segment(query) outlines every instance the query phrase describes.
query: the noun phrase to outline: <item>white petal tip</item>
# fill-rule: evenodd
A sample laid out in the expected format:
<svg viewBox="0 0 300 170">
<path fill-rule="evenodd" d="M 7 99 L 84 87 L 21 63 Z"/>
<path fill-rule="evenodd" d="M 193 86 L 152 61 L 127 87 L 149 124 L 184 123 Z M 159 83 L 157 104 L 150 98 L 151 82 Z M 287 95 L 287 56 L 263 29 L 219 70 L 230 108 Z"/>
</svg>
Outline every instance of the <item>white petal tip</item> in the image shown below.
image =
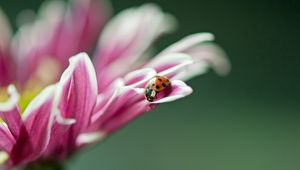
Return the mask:
<svg viewBox="0 0 300 170">
<path fill-rule="evenodd" d="M 76 142 L 78 146 L 85 144 L 89 144 L 101 141 L 102 140 L 106 137 L 106 134 L 103 132 L 92 132 L 90 133 L 86 133 L 80 134 L 77 138 Z"/>
<path fill-rule="evenodd" d="M 5 112 L 13 110 L 17 105 L 19 101 L 20 97 L 17 91 L 17 90 L 14 85 L 9 85 L 7 90 L 9 95 L 9 99 L 6 102 L 0 103 L 0 111 Z"/>
<path fill-rule="evenodd" d="M 67 118 L 69 119 L 65 118 L 60 117 L 62 116 L 57 115 L 57 121 L 59 124 L 66 125 L 71 125 L 76 123 L 76 120 L 75 119 Z"/>
<path fill-rule="evenodd" d="M 168 96 L 153 102 L 150 103 L 154 104 L 165 103 L 174 101 L 187 96 L 191 94 L 193 92 L 192 88 L 187 85 L 182 81 L 178 80 L 174 80 L 171 82 L 174 89 L 174 92 L 173 92 Z"/>
</svg>

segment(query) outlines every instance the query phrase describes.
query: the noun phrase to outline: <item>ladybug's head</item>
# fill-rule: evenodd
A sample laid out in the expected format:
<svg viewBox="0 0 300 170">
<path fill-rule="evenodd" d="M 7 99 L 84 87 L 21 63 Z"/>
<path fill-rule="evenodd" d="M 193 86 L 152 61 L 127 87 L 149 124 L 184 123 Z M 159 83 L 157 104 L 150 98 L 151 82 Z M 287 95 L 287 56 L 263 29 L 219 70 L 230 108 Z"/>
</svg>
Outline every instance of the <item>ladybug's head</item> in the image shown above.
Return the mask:
<svg viewBox="0 0 300 170">
<path fill-rule="evenodd" d="M 147 96 L 146 97 L 147 101 L 152 102 L 153 102 L 154 98 L 155 97 Z"/>
<path fill-rule="evenodd" d="M 152 102 L 153 102 L 154 98 L 155 100 L 156 95 L 156 91 L 153 90 L 149 88 L 148 87 L 145 91 L 145 97 L 147 101 Z"/>
</svg>

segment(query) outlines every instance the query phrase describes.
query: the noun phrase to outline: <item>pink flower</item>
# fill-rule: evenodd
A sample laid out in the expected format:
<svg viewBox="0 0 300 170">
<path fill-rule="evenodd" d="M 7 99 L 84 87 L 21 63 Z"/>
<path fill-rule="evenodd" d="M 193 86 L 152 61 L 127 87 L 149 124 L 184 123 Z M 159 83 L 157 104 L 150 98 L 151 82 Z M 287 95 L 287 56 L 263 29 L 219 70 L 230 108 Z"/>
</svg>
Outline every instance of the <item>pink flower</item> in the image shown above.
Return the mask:
<svg viewBox="0 0 300 170">
<path fill-rule="evenodd" d="M 212 43 L 214 36 L 209 33 L 200 33 L 189 36 L 172 45 L 151 59 L 147 58 L 153 42 L 164 33 L 172 31 L 175 25 L 175 19 L 169 14 L 162 12 L 160 8 L 152 4 L 147 4 L 137 8 L 131 8 L 120 13 L 105 26 L 100 37 L 93 58 L 93 64 L 87 53 L 75 54 L 81 51 L 90 51 L 95 40 L 107 15 L 100 10 L 105 8 L 93 0 L 74 0 L 73 4 L 65 14 L 60 13 L 65 9 L 59 4 L 52 3 L 44 7 L 41 13 L 42 17 L 30 25 L 20 29 L 10 45 L 9 38 L 0 37 L 0 86 L 8 86 L 8 100 L 0 104 L 0 116 L 4 122 L 0 126 L 0 159 L 3 154 L 8 156 L 4 165 L 7 169 L 14 167 L 21 168 L 43 162 L 52 162 L 61 163 L 78 150 L 92 143 L 102 140 L 142 114 L 155 108 L 161 103 L 170 102 L 184 97 L 192 93 L 192 89 L 182 81 L 206 72 L 211 66 L 220 74 L 226 74 L 229 70 L 229 64 L 223 51 L 216 45 Z M 171 85 L 157 95 L 156 99 L 152 102 L 147 101 L 144 96 L 146 83 L 156 75 L 165 76 L 171 81 Z M 20 103 L 24 102 L 23 95 L 32 89 L 32 84 L 43 88 L 32 100 L 27 101 L 24 111 L 19 109 Z M 0 29 L 9 30 L 2 15 Z M 69 60 L 69 66 L 64 70 L 68 57 L 74 55 Z M 54 20 L 48 17 L 49 13 L 57 15 Z M 58 80 L 56 84 L 49 85 L 54 80 Z M 49 69 L 46 73 L 44 67 Z M 50 71 L 55 71 L 54 76 Z M 13 49 L 11 54 L 9 48 Z"/>
</svg>

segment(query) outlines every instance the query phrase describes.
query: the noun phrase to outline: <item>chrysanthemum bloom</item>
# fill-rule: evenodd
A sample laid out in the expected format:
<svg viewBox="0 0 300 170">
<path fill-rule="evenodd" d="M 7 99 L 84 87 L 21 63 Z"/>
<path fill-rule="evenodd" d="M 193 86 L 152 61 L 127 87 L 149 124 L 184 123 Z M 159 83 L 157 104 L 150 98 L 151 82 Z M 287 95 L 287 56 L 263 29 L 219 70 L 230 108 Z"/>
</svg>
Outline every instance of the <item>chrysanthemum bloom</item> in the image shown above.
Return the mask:
<svg viewBox="0 0 300 170">
<path fill-rule="evenodd" d="M 89 58 L 88 54 L 80 51 L 90 52 L 93 47 L 107 15 L 105 4 L 94 0 L 74 0 L 72 5 L 65 9 L 62 3 L 52 1 L 41 9 L 39 18 L 31 24 L 22 26 L 10 43 L 9 30 L 5 17 L 1 15 L 0 29 L 7 34 L 0 34 L 0 79 L 1 91 L 0 116 L 2 120 L 0 127 L 0 157 L 2 161 L 2 167 L 8 169 L 30 169 L 59 168 L 63 162 L 80 149 L 88 145 L 104 139 L 131 121 L 144 113 L 152 110 L 160 103 L 173 101 L 186 96 L 192 93 L 192 89 L 182 81 L 204 73 L 212 66 L 218 74 L 224 75 L 229 71 L 229 64 L 223 51 L 216 45 L 211 42 L 214 37 L 209 33 L 200 33 L 189 36 L 172 45 L 156 55 L 152 59 L 148 58 L 152 43 L 164 33 L 172 31 L 175 25 L 175 19 L 170 15 L 162 12 L 160 8 L 152 4 L 147 4 L 137 8 L 131 8 L 120 13 L 105 26 L 101 34 L 93 54 Z M 172 84 L 157 95 L 153 102 L 147 101 L 144 96 L 146 83 L 156 75 L 166 76 Z M 75 55 L 69 59 L 69 65 L 66 69 L 68 57 Z"/>
</svg>

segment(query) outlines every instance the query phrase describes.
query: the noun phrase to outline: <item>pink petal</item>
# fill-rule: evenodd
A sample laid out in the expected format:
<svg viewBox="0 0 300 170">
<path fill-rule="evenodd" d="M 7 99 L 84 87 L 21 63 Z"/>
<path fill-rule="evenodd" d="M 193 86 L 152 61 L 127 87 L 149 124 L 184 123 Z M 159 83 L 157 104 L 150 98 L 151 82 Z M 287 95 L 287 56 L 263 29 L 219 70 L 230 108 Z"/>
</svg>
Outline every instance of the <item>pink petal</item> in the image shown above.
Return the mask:
<svg viewBox="0 0 300 170">
<path fill-rule="evenodd" d="M 114 132 L 127 124 L 131 121 L 142 115 L 144 113 L 151 110 L 151 108 L 147 102 L 148 101 L 143 100 L 135 103 L 134 103 L 129 107 L 122 107 L 119 111 L 120 114 L 116 114 L 112 117 L 108 121 L 103 124 L 101 129 L 107 133 L 108 134 L 110 134 Z"/>
<path fill-rule="evenodd" d="M 8 112 L 14 109 L 18 104 L 20 96 L 19 95 L 15 87 L 16 86 L 10 85 L 7 90 L 8 90 L 9 98 L 6 102 L 2 103 L 0 103 L 0 112 Z"/>
<path fill-rule="evenodd" d="M 29 138 L 31 139 L 30 142 L 35 152 L 30 154 L 32 155 L 27 155 L 27 159 L 30 156 L 32 160 L 33 160 L 39 157 L 43 152 L 46 148 L 49 142 L 51 133 L 51 129 L 54 123 L 55 114 L 52 111 L 52 103 L 55 91 L 55 86 L 51 85 L 46 88 L 37 96 L 32 100 L 26 109 L 23 115 L 23 118 L 26 129 L 27 129 Z"/>
<path fill-rule="evenodd" d="M 0 125 L 0 150 L 2 150 L 8 153 L 11 151 L 15 143 L 15 140 L 11 133 L 7 130 L 7 128 L 2 125 Z"/>
<path fill-rule="evenodd" d="M 224 51 L 219 47 L 216 44 L 210 43 L 214 38 L 213 34 L 207 33 L 197 33 L 199 34 L 194 34 L 186 37 L 174 44 L 169 47 L 160 53 L 156 58 L 163 58 L 167 54 L 176 52 L 179 53 L 184 53 L 192 57 L 194 64 L 191 65 L 173 79 L 178 79 L 187 80 L 197 75 L 205 73 L 211 66 L 217 73 L 221 75 L 225 75 L 229 72 L 230 68 L 230 64 Z"/>
<path fill-rule="evenodd" d="M 1 31 L 0 38 L 0 44 L 1 50 L 3 47 L 7 48 L 9 44 L 11 36 L 11 31 L 12 33 L 11 27 L 9 21 L 7 17 L 1 8 L 0 9 L 0 33 Z"/>
<path fill-rule="evenodd" d="M 134 89 L 130 89 L 123 93 L 118 96 L 113 98 L 107 102 L 106 101 L 105 107 L 102 107 L 99 111 L 98 109 L 98 113 L 95 113 L 96 117 L 93 117 L 93 121 L 90 130 L 93 131 L 97 131 L 106 134 L 110 134 L 114 131 L 128 123 L 129 121 L 145 112 L 150 110 L 149 105 L 148 107 L 148 102 L 145 101 L 144 98 L 143 94 L 137 93 Z"/>
<path fill-rule="evenodd" d="M 9 85 L 9 84 L 13 82 L 14 74 L 13 63 L 12 59 L 8 54 L 7 52 L 3 51 L 2 50 L 0 46 L 0 78 L 1 76 L 0 83 L 0 87 L 5 87 Z"/>
<path fill-rule="evenodd" d="M 171 79 L 176 76 L 176 75 L 181 73 L 184 69 L 193 63 L 193 61 L 191 57 L 189 55 L 181 53 L 167 53 L 156 57 L 143 67 L 145 67 L 154 68 L 158 73 L 156 74 L 168 77 L 170 79 Z"/>
<path fill-rule="evenodd" d="M 12 110 L 8 112 L 2 112 L 1 117 L 6 124 L 12 136 L 14 141 L 13 146 L 6 146 L 7 151 L 10 157 L 10 164 L 17 164 L 35 160 L 40 156 L 45 149 L 49 141 L 51 132 L 51 127 L 54 120 L 54 116 L 51 116 L 51 105 L 55 88 L 52 85 L 41 92 L 38 96 L 33 99 L 25 110 L 23 120 L 21 118 L 20 113 L 16 107 Z M 8 138 L 4 140 L 13 140 L 9 138 L 10 134 L 7 134 Z"/>
<path fill-rule="evenodd" d="M 1 113 L 1 117 L 6 124 L 9 131 L 14 140 L 13 146 L 6 146 L 10 148 L 6 148 L 8 155 L 9 153 L 9 158 L 10 164 L 17 164 L 31 158 L 30 154 L 34 152 L 31 144 L 31 140 L 32 140 L 29 136 L 27 131 L 21 119 L 20 113 L 17 107 L 15 107 L 12 111 L 6 112 Z M 9 139 L 4 139 L 7 140 Z"/>
<path fill-rule="evenodd" d="M 59 102 L 58 103 L 54 102 L 55 107 L 57 107 L 61 115 L 65 118 L 77 120 L 75 124 L 71 125 L 67 131 L 61 130 L 61 134 L 58 132 L 54 135 L 59 136 L 59 138 L 52 139 L 50 143 L 54 149 L 59 147 L 60 143 L 64 145 L 64 148 L 59 152 L 63 152 L 65 154 L 71 153 L 77 147 L 76 143 L 76 139 L 79 134 L 90 125 L 91 118 L 92 112 L 96 103 L 98 91 L 97 88 L 97 84 L 95 72 L 92 64 L 87 54 L 83 53 L 80 53 L 70 59 L 70 64 L 63 74 L 59 83 L 56 97 L 58 97 L 54 100 Z M 65 129 L 65 127 L 61 125 L 56 125 L 60 127 L 56 127 L 56 132 L 60 129 Z M 65 144 L 66 141 L 69 141 L 67 147 Z M 50 149 L 46 152 L 52 152 Z"/>
<path fill-rule="evenodd" d="M 90 127 L 86 132 L 86 134 L 92 133 L 98 133 L 102 134 L 101 139 L 111 134 L 125 125 L 136 118 L 142 115 L 143 113 L 148 112 L 155 108 L 157 104 L 167 102 L 173 101 L 184 97 L 192 93 L 192 89 L 183 82 L 179 80 L 174 80 L 170 83 L 173 85 L 163 91 L 159 93 L 157 99 L 153 102 L 149 102 L 145 99 L 144 94 L 144 88 L 132 88 L 127 90 L 119 95 L 115 95 L 118 93 L 113 93 L 102 94 L 104 95 L 99 101 L 99 102 L 95 108 L 95 113 L 92 119 L 92 123 Z M 121 87 L 127 89 L 127 86 L 125 86 Z"/>
<path fill-rule="evenodd" d="M 33 23 L 24 25 L 20 27 L 13 39 L 11 50 L 13 56 L 16 60 L 16 64 L 18 69 L 17 76 L 18 81 L 22 83 L 28 80 L 38 67 L 41 62 L 46 58 L 53 57 L 55 50 L 53 42 L 56 37 L 55 35 L 59 26 L 63 21 L 64 12 L 65 4 L 61 1 L 50 1 L 42 5 L 39 11 L 40 18 Z"/>
<path fill-rule="evenodd" d="M 81 146 L 85 144 L 89 144 L 101 141 L 103 139 L 107 136 L 106 135 L 105 133 L 97 132 L 92 132 L 88 133 L 82 133 L 77 137 L 76 142 L 78 146 Z"/>
<path fill-rule="evenodd" d="M 230 63 L 227 56 L 225 52 L 222 48 L 215 44 L 211 43 L 207 43 L 195 47 L 187 51 L 187 53 L 194 57 L 194 61 L 195 59 L 195 64 L 200 63 L 207 63 L 220 75 L 227 75 L 230 71 Z"/>
<path fill-rule="evenodd" d="M 109 22 L 100 38 L 97 52 L 95 58 L 95 65 L 97 72 L 98 80 L 102 82 L 99 85 L 101 91 L 114 79 L 119 76 L 124 74 L 134 66 L 137 62 L 145 53 L 156 39 L 162 34 L 171 31 L 174 25 L 174 19 L 168 14 L 163 13 L 160 8 L 153 4 L 147 4 L 137 8 L 131 8 L 124 11 L 117 15 L 114 19 Z"/>
<path fill-rule="evenodd" d="M 21 119 L 20 112 L 17 107 L 16 105 L 15 108 L 13 110 L 6 112 L 2 112 L 0 116 L 7 125 L 8 128 L 10 132 L 16 140 L 18 138 L 20 131 L 22 127 L 22 123 Z"/>
<path fill-rule="evenodd" d="M 94 44 L 97 39 L 102 27 L 110 15 L 111 11 L 110 4 L 105 0 L 73 0 L 73 5 L 71 10 L 67 16 L 66 20 L 70 20 L 70 25 L 69 23 L 65 31 L 70 31 L 70 26 L 72 30 L 73 28 L 74 30 L 74 25 L 76 25 L 77 31 L 75 36 L 79 37 L 79 41 L 78 52 L 87 50 L 89 51 L 93 48 L 91 48 Z"/>
<path fill-rule="evenodd" d="M 187 96 L 191 94 L 192 92 L 192 91 L 191 87 L 187 86 L 183 81 L 177 80 L 173 80 L 172 82 L 171 80 L 172 88 L 172 89 L 170 93 L 166 96 L 163 96 L 161 99 L 158 95 L 158 99 L 153 102 L 150 103 L 155 104 L 156 104 L 169 102 L 174 101 Z"/>
<path fill-rule="evenodd" d="M 141 69 L 133 71 L 125 75 L 124 78 L 123 77 L 126 86 L 135 87 L 144 86 L 145 84 L 146 83 L 157 74 L 155 70 L 151 68 L 143 68 L 145 69 Z"/>
<path fill-rule="evenodd" d="M 11 35 L 11 29 L 8 20 L 7 16 L 4 13 L 0 7 L 0 33 L 1 31 L 0 38 L 0 83 L 0 87 L 3 86 L 8 86 L 12 81 L 14 75 L 13 62 L 13 61 L 9 53 L 9 46 Z"/>
<path fill-rule="evenodd" d="M 174 53 L 183 52 L 190 49 L 192 47 L 194 47 L 200 44 L 201 43 L 212 41 L 214 40 L 214 35 L 210 33 L 197 33 L 188 36 L 170 46 L 163 51 L 162 50 L 161 54 L 170 53 Z"/>
<path fill-rule="evenodd" d="M 17 58 L 18 70 L 21 70 L 18 74 L 18 80 L 24 83 L 37 70 L 40 63 L 49 58 L 53 60 L 57 63 L 58 71 L 60 74 L 67 65 L 69 56 L 75 55 L 77 53 L 83 51 L 90 51 L 92 46 L 94 45 L 102 26 L 106 20 L 109 10 L 105 4 L 101 1 L 93 0 L 74 0 L 71 6 L 67 6 L 61 1 L 50 1 L 45 3 L 39 11 L 40 18 L 31 24 L 22 26 L 15 37 L 12 49 L 14 57 Z M 24 62 L 29 64 L 25 66 Z"/>
</svg>

